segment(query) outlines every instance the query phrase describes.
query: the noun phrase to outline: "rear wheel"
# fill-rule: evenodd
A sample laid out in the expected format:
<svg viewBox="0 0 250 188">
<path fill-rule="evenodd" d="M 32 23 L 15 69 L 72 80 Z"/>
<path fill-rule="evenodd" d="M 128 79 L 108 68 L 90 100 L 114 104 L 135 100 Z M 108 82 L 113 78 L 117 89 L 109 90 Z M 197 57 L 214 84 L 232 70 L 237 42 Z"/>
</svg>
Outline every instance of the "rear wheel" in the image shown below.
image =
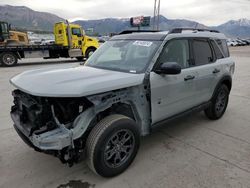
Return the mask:
<svg viewBox="0 0 250 188">
<path fill-rule="evenodd" d="M 89 136 L 87 140 L 86 147 L 87 151 L 88 163 L 89 167 L 96 173 L 104 177 L 112 177 L 117 175 L 121 173 L 127 169 L 134 159 L 137 153 L 139 147 L 140 141 L 140 136 L 139 131 L 135 122 L 131 119 L 125 116 L 121 115 L 110 115 L 102 120 L 94 127 Z"/>
<path fill-rule="evenodd" d="M 18 60 L 16 55 L 14 53 L 10 52 L 5 52 L 1 54 L 0 57 L 0 63 L 4 66 L 10 66 L 8 67 L 16 65 Z"/>
<path fill-rule="evenodd" d="M 217 89 L 217 90 L 211 102 L 212 102 L 209 108 L 206 109 L 205 112 L 206 115 L 209 119 L 216 120 L 222 117 L 224 114 L 226 110 L 228 104 L 229 96 L 229 91 L 228 87 L 224 84 Z"/>
</svg>

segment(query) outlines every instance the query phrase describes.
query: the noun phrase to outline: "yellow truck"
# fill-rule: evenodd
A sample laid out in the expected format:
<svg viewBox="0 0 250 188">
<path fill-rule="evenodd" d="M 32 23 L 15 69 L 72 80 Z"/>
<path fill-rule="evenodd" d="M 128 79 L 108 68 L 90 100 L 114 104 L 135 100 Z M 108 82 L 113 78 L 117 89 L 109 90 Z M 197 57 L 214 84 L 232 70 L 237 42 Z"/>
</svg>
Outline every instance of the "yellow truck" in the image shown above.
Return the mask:
<svg viewBox="0 0 250 188">
<path fill-rule="evenodd" d="M 12 66 L 17 65 L 18 59 L 27 58 L 34 58 L 41 57 L 45 59 L 57 58 L 62 57 L 68 58 L 69 57 L 78 59 L 80 62 L 84 58 L 88 58 L 99 46 L 98 40 L 92 37 L 87 36 L 84 31 L 80 25 L 68 23 L 68 21 L 64 22 L 55 23 L 54 28 L 55 44 L 43 45 L 18 44 L 16 45 L 7 45 L 7 43 L 0 45 L 0 63 L 4 66 Z M 0 24 L 0 31 L 5 30 L 4 36 L 8 36 L 10 32 L 8 28 L 1 28 L 5 26 Z M 0 33 L 0 39 L 1 37 L 1 31 Z"/>
<path fill-rule="evenodd" d="M 76 51 L 75 49 L 81 49 L 80 55 L 78 59 L 80 59 L 84 57 L 88 58 L 99 46 L 98 40 L 92 37 L 87 36 L 81 26 L 80 26 L 76 24 L 69 24 L 68 22 L 64 23 L 65 22 L 60 22 L 55 24 L 54 29 L 55 40 L 55 44 L 60 45 L 67 47 L 69 46 L 72 49 Z"/>
</svg>

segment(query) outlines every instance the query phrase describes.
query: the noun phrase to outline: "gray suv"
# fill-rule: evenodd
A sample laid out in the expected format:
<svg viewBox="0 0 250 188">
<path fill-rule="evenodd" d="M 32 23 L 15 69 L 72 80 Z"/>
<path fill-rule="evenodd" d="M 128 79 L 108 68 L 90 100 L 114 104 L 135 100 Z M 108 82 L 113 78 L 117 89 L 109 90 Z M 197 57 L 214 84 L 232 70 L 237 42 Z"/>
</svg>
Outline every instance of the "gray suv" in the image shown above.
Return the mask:
<svg viewBox="0 0 250 188">
<path fill-rule="evenodd" d="M 89 167 L 96 173 L 105 177 L 111 177 L 122 173 L 133 161 L 139 148 L 140 136 L 148 135 L 157 126 L 191 112 L 204 110 L 205 114 L 209 119 L 216 120 L 222 117 L 227 107 L 235 65 L 229 54 L 225 36 L 219 32 L 210 30 L 184 29 L 179 28 L 168 32 L 141 32 L 135 33 L 131 31 L 115 36 L 110 40 L 106 42 L 89 58 L 85 64 L 70 68 L 51 68 L 28 71 L 14 77 L 10 81 L 17 89 L 13 91 L 14 101 L 11 111 L 11 115 L 16 131 L 25 142 L 36 150 L 57 156 L 62 162 L 71 165 L 78 162 L 83 154 L 87 156 Z"/>
</svg>

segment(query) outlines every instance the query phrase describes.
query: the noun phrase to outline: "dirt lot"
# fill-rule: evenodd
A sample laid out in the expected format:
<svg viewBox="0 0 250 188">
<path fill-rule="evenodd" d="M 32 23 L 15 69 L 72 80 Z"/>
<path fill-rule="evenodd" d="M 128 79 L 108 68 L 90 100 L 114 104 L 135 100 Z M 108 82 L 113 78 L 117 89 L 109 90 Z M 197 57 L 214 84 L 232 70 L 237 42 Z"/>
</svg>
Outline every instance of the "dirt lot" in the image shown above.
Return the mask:
<svg viewBox="0 0 250 188">
<path fill-rule="evenodd" d="M 101 178 L 92 173 L 87 167 L 84 161 L 70 168 L 66 165 L 61 164 L 59 160 L 51 156 L 36 152 L 24 144 L 13 128 L 9 113 L 12 102 L 11 90 L 13 89 L 8 80 L 13 76 L 25 70 L 51 66 L 74 66 L 78 63 L 66 60 L 64 64 L 60 64 L 52 62 L 44 64 L 38 63 L 24 62 L 17 67 L 7 68 L 0 67 L 0 134 L 0 187 L 23 187 L 27 188 L 32 187 L 81 187 L 83 188 L 94 187 L 98 188 L 105 187 L 133 188 L 131 187 L 152 188 L 181 187 L 185 188 L 202 187 L 216 187 L 220 188 L 225 187 L 250 187 L 250 82 L 250 47 L 237 47 L 231 49 L 231 55 L 236 62 L 236 69 L 230 101 L 227 112 L 221 120 L 217 121 L 210 121 L 206 119 L 202 112 L 189 117 L 171 123 L 149 136 L 142 139 L 142 143 L 137 157 L 134 162 L 128 170 L 120 176 L 110 179 Z"/>
</svg>

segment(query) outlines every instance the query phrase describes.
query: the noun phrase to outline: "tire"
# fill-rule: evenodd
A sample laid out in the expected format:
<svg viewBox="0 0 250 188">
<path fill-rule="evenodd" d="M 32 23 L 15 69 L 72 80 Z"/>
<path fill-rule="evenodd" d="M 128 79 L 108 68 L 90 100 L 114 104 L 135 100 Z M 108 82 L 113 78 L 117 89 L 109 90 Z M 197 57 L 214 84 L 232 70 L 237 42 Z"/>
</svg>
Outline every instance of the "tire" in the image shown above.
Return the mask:
<svg viewBox="0 0 250 188">
<path fill-rule="evenodd" d="M 9 67 L 14 66 L 16 65 L 18 60 L 16 55 L 14 53 L 10 52 L 3 52 L 0 56 L 0 63 L 4 66 Z"/>
<path fill-rule="evenodd" d="M 84 58 L 82 57 L 76 57 L 77 61 L 83 61 Z"/>
<path fill-rule="evenodd" d="M 94 48 L 90 48 L 86 50 L 85 56 L 87 59 L 94 53 L 96 49 Z"/>
<path fill-rule="evenodd" d="M 226 110 L 228 104 L 229 98 L 229 92 L 230 94 L 228 87 L 224 84 L 222 84 L 216 91 L 214 96 L 212 100 L 211 101 L 211 105 L 204 111 L 206 116 L 210 119 L 213 120 L 217 120 L 221 118 L 224 114 Z"/>
<path fill-rule="evenodd" d="M 93 128 L 88 137 L 86 144 L 86 150 L 88 165 L 95 173 L 101 176 L 106 177 L 112 177 L 120 174 L 128 168 L 133 161 L 138 151 L 140 143 L 140 134 L 135 121 L 123 115 L 110 115 L 102 120 Z M 127 141 L 123 141 L 124 138 Z"/>
</svg>

